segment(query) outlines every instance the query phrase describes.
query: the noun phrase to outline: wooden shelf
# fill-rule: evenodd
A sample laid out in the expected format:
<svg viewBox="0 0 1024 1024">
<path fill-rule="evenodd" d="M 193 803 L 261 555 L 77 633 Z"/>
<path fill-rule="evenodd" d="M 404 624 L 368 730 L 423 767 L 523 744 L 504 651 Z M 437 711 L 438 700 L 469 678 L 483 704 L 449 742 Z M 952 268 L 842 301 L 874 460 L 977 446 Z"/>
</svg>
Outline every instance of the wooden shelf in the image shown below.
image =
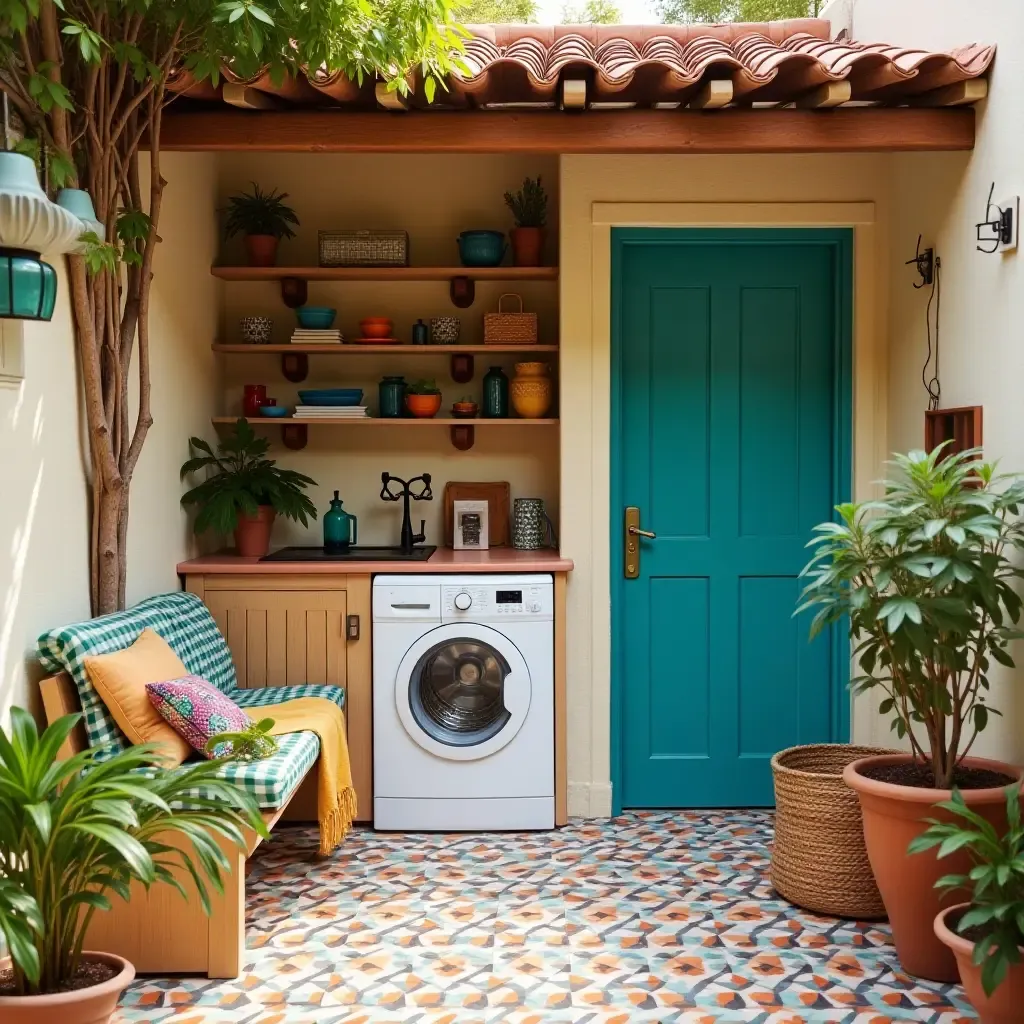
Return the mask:
<svg viewBox="0 0 1024 1024">
<path fill-rule="evenodd" d="M 279 281 L 287 277 L 309 281 L 449 281 L 453 278 L 465 277 L 477 281 L 558 281 L 559 271 L 558 266 L 530 267 L 501 266 L 495 267 L 287 267 L 212 266 L 211 273 L 217 278 L 228 281 Z"/>
<path fill-rule="evenodd" d="M 327 417 L 299 418 L 289 416 L 276 418 L 262 417 L 246 417 L 249 424 L 277 427 L 296 425 L 356 426 L 383 427 L 427 427 L 431 426 L 462 427 L 550 426 L 559 424 L 558 418 L 531 419 L 513 418 L 494 419 L 486 418 L 461 419 L 455 418 L 409 418 L 401 417 L 391 418 L 369 417 L 364 418 L 344 417 L 331 418 Z M 214 425 L 234 425 L 240 417 L 221 416 L 211 419 Z"/>
<path fill-rule="evenodd" d="M 468 354 L 535 353 L 558 353 L 560 346 L 549 344 L 523 345 L 422 345 L 392 344 L 378 345 L 351 343 L 339 344 L 231 344 L 213 343 L 213 352 L 250 355 L 269 354 L 279 355 L 298 354 L 339 356 L 344 355 L 429 355 L 446 356 Z"/>
</svg>

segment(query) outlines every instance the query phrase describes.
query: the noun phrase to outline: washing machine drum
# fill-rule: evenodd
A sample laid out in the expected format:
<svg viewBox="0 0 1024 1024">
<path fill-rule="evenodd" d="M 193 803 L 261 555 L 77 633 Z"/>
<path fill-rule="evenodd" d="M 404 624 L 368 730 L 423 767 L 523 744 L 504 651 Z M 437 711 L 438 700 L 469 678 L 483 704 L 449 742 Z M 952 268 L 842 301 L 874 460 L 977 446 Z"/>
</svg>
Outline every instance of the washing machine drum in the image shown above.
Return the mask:
<svg viewBox="0 0 1024 1024">
<path fill-rule="evenodd" d="M 509 744 L 521 727 L 529 710 L 531 685 L 526 664 L 516 645 L 500 633 L 484 625 L 445 625 L 426 634 L 407 652 L 399 668 L 396 683 L 396 704 L 399 715 L 410 737 L 424 749 L 450 760 L 471 760 L 486 757 Z"/>
</svg>

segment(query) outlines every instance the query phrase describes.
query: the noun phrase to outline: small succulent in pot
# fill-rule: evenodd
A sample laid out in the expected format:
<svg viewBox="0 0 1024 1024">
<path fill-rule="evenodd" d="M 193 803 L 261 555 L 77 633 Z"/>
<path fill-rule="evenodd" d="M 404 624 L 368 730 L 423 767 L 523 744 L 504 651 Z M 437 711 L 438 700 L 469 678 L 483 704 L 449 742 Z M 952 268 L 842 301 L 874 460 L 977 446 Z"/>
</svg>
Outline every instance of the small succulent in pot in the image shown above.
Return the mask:
<svg viewBox="0 0 1024 1024">
<path fill-rule="evenodd" d="M 514 264 L 518 266 L 539 266 L 541 262 L 547 213 L 547 196 L 539 176 L 535 179 L 525 178 L 521 189 L 517 193 L 505 192 L 504 197 L 505 202 L 512 214 L 516 225 L 511 232 Z"/>
<path fill-rule="evenodd" d="M 440 409 L 442 395 L 434 379 L 423 379 L 409 386 L 406 391 L 405 398 L 406 407 L 413 416 L 419 418 L 433 418 Z"/>
<path fill-rule="evenodd" d="M 244 192 L 230 198 L 225 225 L 225 235 L 229 238 L 239 234 L 244 234 L 250 266 L 274 266 L 279 239 L 295 237 L 291 225 L 299 226 L 299 220 L 293 209 L 284 202 L 289 196 L 276 190 L 264 192 L 257 183 L 253 182 L 253 192 Z"/>
</svg>

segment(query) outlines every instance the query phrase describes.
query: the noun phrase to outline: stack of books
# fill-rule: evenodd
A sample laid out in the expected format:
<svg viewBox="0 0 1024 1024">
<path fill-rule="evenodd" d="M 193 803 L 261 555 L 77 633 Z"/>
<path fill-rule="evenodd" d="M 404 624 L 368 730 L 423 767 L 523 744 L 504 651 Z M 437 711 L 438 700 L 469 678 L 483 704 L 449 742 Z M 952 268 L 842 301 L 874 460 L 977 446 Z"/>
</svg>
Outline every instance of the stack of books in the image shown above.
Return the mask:
<svg viewBox="0 0 1024 1024">
<path fill-rule="evenodd" d="M 298 344 L 341 344 L 344 340 L 342 332 L 337 329 L 308 329 L 296 327 L 291 336 L 291 343 Z"/>
<path fill-rule="evenodd" d="M 331 406 L 297 405 L 294 411 L 294 418 L 298 419 L 335 418 L 366 418 L 368 414 L 367 406 Z"/>
</svg>

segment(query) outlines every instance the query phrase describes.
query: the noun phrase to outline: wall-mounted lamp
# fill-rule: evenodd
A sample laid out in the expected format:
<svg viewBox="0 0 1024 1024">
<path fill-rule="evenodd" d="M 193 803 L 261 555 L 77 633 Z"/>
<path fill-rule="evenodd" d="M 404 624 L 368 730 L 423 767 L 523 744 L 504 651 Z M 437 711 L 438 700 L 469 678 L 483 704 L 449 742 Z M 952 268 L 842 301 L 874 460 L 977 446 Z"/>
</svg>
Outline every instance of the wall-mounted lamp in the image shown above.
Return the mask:
<svg viewBox="0 0 1024 1024">
<path fill-rule="evenodd" d="M 998 203 L 992 203 L 995 185 L 993 181 L 986 205 L 985 219 L 976 225 L 976 235 L 978 243 L 977 250 L 989 254 L 1012 251 L 1017 248 L 1018 242 L 1020 211 L 1020 196 L 1013 196 Z"/>
</svg>

